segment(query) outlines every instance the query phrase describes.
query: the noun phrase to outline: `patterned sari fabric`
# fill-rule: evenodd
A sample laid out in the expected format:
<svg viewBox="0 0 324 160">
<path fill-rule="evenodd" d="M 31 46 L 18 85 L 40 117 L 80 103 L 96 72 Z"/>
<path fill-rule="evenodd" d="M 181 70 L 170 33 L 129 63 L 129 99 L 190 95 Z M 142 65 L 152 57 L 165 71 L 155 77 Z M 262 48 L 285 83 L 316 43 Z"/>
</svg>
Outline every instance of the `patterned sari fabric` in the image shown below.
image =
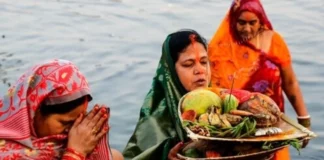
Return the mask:
<svg viewBox="0 0 324 160">
<path fill-rule="evenodd" d="M 260 92 L 269 96 L 276 102 L 282 111 L 284 111 L 284 102 L 281 84 L 281 77 L 280 68 L 291 63 L 291 59 L 289 51 L 286 44 L 281 36 L 275 32 L 273 34 L 269 51 L 262 51 L 255 46 L 247 42 L 241 41 L 235 31 L 236 18 L 244 11 L 249 11 L 255 13 L 259 18 L 265 30 L 272 30 L 272 27 L 266 16 L 261 4 L 260 4 L 259 0 L 242 0 L 234 2 L 229 12 L 223 21 L 209 44 L 209 51 L 208 51 L 212 67 L 212 86 L 224 88 L 231 88 L 233 80 L 234 78 L 233 88 L 248 90 L 254 92 Z"/>
<path fill-rule="evenodd" d="M 63 60 L 54 60 L 47 63 L 35 66 L 20 77 L 14 86 L 10 87 L 7 93 L 0 101 L 0 159 L 5 160 L 38 160 L 61 159 L 64 151 L 67 140 L 67 135 L 53 135 L 41 138 L 37 138 L 33 125 L 33 119 L 36 111 L 44 101 L 48 105 L 60 104 L 74 100 L 86 95 L 90 95 L 90 90 L 87 82 L 85 78 L 82 74 L 71 62 Z M 107 144 L 107 137 L 101 139 L 94 152 L 87 159 L 105 160 L 110 158 L 109 146 Z"/>
<path fill-rule="evenodd" d="M 248 90 L 252 92 L 259 92 L 269 96 L 277 103 L 281 111 L 284 112 L 284 102 L 281 83 L 281 75 L 280 68 L 284 67 L 287 65 L 291 64 L 291 60 L 290 53 L 282 37 L 274 31 L 269 51 L 262 51 L 255 46 L 245 41 L 242 41 L 236 31 L 236 21 L 239 15 L 244 11 L 249 11 L 255 13 L 258 17 L 264 30 L 273 30 L 271 25 L 259 0 L 235 0 L 232 5 L 229 12 L 224 19 L 213 37 L 209 45 L 208 52 L 211 61 L 212 79 L 212 87 L 230 88 L 241 89 Z M 289 160 L 289 149 L 285 148 L 275 154 L 275 159 L 282 159 Z"/>
<path fill-rule="evenodd" d="M 148 159 L 159 159 L 163 160 L 167 159 L 168 154 L 170 150 L 177 142 L 186 140 L 185 133 L 181 126 L 181 122 L 179 120 L 177 112 L 177 108 L 179 100 L 186 92 L 181 83 L 176 73 L 174 63 L 171 57 L 171 54 L 169 50 L 169 44 L 170 36 L 168 36 L 163 45 L 162 52 L 162 56 L 160 60 L 156 74 L 153 80 L 152 86 L 145 99 L 140 112 L 140 118 L 135 130 L 123 152 L 125 159 L 137 159 L 141 160 Z"/>
</svg>

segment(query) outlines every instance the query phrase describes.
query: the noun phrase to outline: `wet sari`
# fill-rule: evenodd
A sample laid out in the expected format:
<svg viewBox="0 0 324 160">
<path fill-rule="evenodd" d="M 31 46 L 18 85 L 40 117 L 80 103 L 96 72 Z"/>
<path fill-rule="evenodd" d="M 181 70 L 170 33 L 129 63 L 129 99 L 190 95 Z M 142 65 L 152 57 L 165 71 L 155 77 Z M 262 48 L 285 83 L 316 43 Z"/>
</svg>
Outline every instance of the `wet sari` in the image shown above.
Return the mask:
<svg viewBox="0 0 324 160">
<path fill-rule="evenodd" d="M 209 45 L 208 52 L 211 63 L 212 77 L 211 81 L 213 87 L 241 89 L 247 90 L 253 92 L 259 92 L 269 96 L 277 103 L 281 111 L 284 112 L 284 100 L 283 96 L 281 74 L 280 69 L 291 63 L 290 53 L 286 44 L 282 37 L 278 33 L 274 31 L 270 22 L 267 17 L 259 0 L 235 0 L 232 5 L 229 12 L 223 20 L 212 39 Z M 243 11 L 249 11 L 255 13 L 258 17 L 263 25 L 263 30 L 271 30 L 274 32 L 271 40 L 269 51 L 264 51 L 253 45 L 245 41 L 242 41 L 236 32 L 236 20 Z M 276 157 L 280 159 L 289 159 L 289 153 L 287 148 L 286 151 L 280 151 L 281 155 L 277 154 Z"/>
</svg>

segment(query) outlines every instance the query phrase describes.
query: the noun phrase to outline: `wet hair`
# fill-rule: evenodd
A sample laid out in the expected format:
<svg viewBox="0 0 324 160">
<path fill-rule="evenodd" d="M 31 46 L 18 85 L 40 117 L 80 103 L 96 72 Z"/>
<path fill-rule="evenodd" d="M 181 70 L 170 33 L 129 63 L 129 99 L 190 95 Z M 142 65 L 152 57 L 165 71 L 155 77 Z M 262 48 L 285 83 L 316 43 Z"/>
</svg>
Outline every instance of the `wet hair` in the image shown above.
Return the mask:
<svg viewBox="0 0 324 160">
<path fill-rule="evenodd" d="M 197 42 L 202 44 L 206 50 L 207 52 L 207 44 L 206 39 L 199 34 L 199 33 L 194 30 L 188 29 L 183 29 L 171 34 L 170 35 L 169 46 L 169 50 L 174 63 L 176 63 L 181 53 L 192 43 L 190 38 L 192 34 L 193 36 L 194 34 L 194 40 Z"/>
<path fill-rule="evenodd" d="M 69 112 L 73 110 L 87 101 L 91 101 L 92 99 L 93 98 L 89 95 L 86 95 L 72 101 L 67 102 L 65 103 L 53 105 L 47 105 L 43 103 L 40 107 L 40 112 L 42 115 L 59 114 L 64 114 Z"/>
</svg>

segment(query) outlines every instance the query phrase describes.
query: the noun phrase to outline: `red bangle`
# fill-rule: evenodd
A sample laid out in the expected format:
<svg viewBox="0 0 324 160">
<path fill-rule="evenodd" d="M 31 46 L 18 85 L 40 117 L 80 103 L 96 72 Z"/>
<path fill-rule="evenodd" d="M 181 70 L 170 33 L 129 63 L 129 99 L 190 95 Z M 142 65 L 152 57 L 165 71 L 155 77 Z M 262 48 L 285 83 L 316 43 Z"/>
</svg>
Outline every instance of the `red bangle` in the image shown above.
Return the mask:
<svg viewBox="0 0 324 160">
<path fill-rule="evenodd" d="M 68 155 L 64 155 L 62 158 L 62 160 L 80 160 L 75 158 L 75 157 Z"/>
<path fill-rule="evenodd" d="M 66 148 L 65 150 L 66 152 L 74 155 L 78 157 L 79 159 L 84 160 L 85 160 L 85 156 L 82 154 L 78 152 L 71 148 Z"/>
</svg>

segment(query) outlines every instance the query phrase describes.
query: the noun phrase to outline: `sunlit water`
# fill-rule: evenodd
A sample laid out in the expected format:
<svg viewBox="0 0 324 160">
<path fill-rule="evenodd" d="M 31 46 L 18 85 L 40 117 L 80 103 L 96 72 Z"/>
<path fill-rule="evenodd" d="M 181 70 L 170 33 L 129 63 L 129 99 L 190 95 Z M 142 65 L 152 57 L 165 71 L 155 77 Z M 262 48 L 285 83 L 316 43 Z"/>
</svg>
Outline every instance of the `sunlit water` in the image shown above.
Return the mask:
<svg viewBox="0 0 324 160">
<path fill-rule="evenodd" d="M 161 46 L 167 34 L 182 28 L 191 28 L 196 30 L 209 40 L 215 31 L 229 7 L 231 2 L 222 0 L 188 0 L 184 1 L 158 0 L 153 1 L 141 0 L 64 0 L 52 1 L 26 0 L 22 1 L 0 0 L 0 94 L 3 95 L 7 89 L 25 70 L 38 62 L 55 58 L 67 59 L 74 62 L 88 78 L 96 102 L 108 104 L 111 108 L 111 116 L 110 121 L 112 128 L 110 132 L 110 142 L 112 147 L 122 150 L 133 131 L 138 119 L 139 111 L 145 95 L 149 89 L 161 52 Z M 324 0 L 285 0 L 279 1 L 263 0 L 264 6 L 275 29 L 283 35 L 292 53 L 294 68 L 299 79 L 306 103 L 312 116 L 312 128 L 319 136 L 309 144 L 307 148 L 302 150 L 300 157 L 294 149 L 291 149 L 292 159 L 302 160 L 307 159 L 324 159 L 324 129 L 323 125 L 324 109 L 323 93 L 324 85 L 324 58 L 323 54 L 324 46 Z M 295 114 L 291 106 L 287 105 L 288 116 L 295 117 Z"/>
</svg>

